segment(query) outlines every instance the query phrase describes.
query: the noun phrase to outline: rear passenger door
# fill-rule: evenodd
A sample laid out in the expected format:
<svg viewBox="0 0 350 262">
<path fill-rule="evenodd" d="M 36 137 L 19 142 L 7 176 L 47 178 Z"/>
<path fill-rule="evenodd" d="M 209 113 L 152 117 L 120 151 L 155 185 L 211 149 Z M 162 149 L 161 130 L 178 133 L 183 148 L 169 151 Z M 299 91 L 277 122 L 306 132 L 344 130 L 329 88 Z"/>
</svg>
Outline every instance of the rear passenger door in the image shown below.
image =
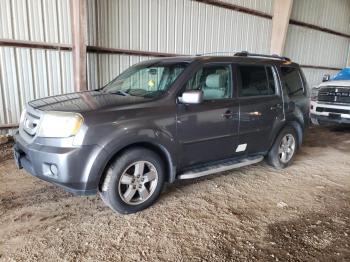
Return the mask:
<svg viewBox="0 0 350 262">
<path fill-rule="evenodd" d="M 282 97 L 280 93 L 279 84 L 277 80 L 277 72 L 274 66 L 256 65 L 237 65 L 237 75 L 238 95 L 240 107 L 240 116 L 239 143 L 242 154 L 248 154 L 264 152 L 268 150 L 272 139 L 272 131 L 284 118 Z"/>
</svg>

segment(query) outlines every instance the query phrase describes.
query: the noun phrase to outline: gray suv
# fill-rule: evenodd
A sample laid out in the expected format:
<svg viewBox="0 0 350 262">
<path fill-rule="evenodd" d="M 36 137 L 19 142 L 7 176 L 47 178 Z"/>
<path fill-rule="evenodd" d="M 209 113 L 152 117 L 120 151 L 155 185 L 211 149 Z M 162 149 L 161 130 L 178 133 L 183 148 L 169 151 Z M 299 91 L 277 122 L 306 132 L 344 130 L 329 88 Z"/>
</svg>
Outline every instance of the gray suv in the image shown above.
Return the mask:
<svg viewBox="0 0 350 262">
<path fill-rule="evenodd" d="M 256 163 L 264 159 L 275 168 L 281 169 L 291 164 L 298 148 L 301 144 L 309 121 L 309 106 L 308 91 L 304 77 L 298 65 L 284 57 L 253 54 L 242 52 L 231 56 L 210 56 L 176 57 L 151 60 L 134 65 L 103 87 L 96 90 L 49 97 L 29 102 L 21 117 L 19 130 L 15 136 L 14 153 L 16 164 L 38 178 L 48 181 L 76 194 L 86 195 L 99 193 L 106 204 L 114 210 L 124 214 L 136 212 L 149 207 L 157 200 L 165 182 L 171 183 L 179 179 L 190 179 Z"/>
</svg>

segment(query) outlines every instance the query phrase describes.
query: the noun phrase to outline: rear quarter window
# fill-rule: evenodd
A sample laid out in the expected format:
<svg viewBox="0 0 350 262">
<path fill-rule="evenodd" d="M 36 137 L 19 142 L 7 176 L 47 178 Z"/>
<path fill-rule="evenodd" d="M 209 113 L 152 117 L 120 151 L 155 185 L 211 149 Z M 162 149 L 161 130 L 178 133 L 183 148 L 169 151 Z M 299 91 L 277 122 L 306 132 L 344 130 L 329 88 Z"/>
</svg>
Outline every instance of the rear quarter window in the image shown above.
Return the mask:
<svg viewBox="0 0 350 262">
<path fill-rule="evenodd" d="M 289 97 L 302 96 L 305 94 L 304 84 L 303 83 L 301 75 L 298 69 L 297 68 L 289 67 L 281 67 L 281 76 L 285 87 L 288 93 Z"/>
</svg>

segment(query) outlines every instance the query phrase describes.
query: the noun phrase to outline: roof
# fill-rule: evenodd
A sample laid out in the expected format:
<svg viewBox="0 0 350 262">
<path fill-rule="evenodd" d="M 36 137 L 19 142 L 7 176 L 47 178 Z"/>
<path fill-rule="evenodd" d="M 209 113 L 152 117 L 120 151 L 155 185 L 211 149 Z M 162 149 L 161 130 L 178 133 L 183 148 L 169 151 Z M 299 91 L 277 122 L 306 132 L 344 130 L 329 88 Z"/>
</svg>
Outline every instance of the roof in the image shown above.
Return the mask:
<svg viewBox="0 0 350 262">
<path fill-rule="evenodd" d="M 299 66 L 295 63 L 290 61 L 269 57 L 260 57 L 238 56 L 219 56 L 199 55 L 197 56 L 180 56 L 166 57 L 151 59 L 142 63 L 155 63 L 159 62 L 178 63 L 184 62 L 189 63 L 197 61 L 202 62 L 222 62 L 243 63 L 247 63 L 252 64 L 257 63 L 261 64 L 262 63 L 277 65 L 276 64 L 280 65 Z"/>
</svg>

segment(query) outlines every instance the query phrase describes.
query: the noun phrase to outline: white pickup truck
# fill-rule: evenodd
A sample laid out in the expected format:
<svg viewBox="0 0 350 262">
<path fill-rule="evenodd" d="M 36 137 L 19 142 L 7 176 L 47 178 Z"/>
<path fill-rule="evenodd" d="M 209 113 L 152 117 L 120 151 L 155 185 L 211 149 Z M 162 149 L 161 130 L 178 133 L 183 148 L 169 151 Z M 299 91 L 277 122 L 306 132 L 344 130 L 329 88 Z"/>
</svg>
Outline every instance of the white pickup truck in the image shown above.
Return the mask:
<svg viewBox="0 0 350 262">
<path fill-rule="evenodd" d="M 331 79 L 327 74 L 323 79 L 324 82 L 318 86 L 313 88 L 311 93 L 310 114 L 311 119 L 312 123 L 317 125 L 340 124 L 350 124 L 350 68 L 345 68 Z"/>
</svg>

